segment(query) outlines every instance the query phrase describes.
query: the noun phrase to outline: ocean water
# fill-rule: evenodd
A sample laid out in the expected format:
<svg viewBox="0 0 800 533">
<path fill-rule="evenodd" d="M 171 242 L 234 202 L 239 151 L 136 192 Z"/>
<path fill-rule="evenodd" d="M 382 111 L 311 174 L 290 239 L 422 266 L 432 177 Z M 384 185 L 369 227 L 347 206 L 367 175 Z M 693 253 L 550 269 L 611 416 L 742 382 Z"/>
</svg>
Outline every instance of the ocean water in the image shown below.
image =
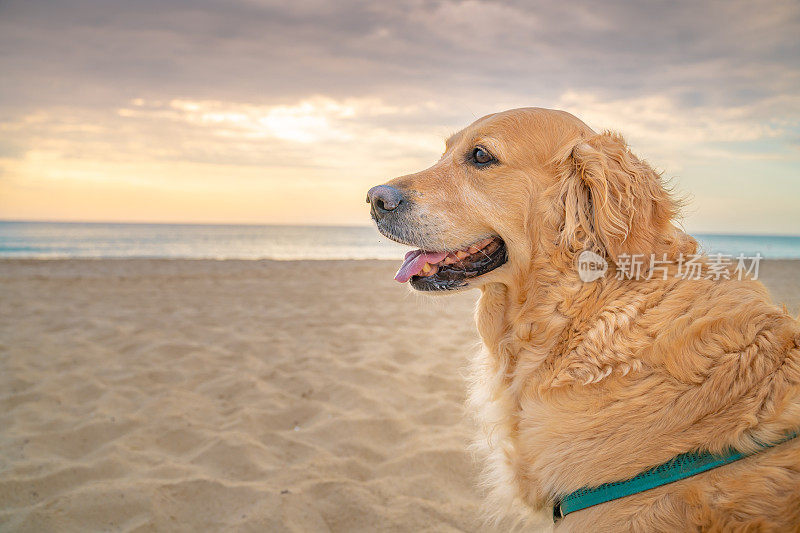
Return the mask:
<svg viewBox="0 0 800 533">
<path fill-rule="evenodd" d="M 400 259 L 409 248 L 395 243 L 380 235 L 373 227 L 290 226 L 162 224 L 62 223 L 0 221 L 0 257 L 33 258 L 143 258 L 280 259 Z M 759 252 L 764 258 L 800 258 L 800 236 L 725 235 L 696 234 L 706 252 L 753 256 Z"/>
<path fill-rule="evenodd" d="M 35 258 L 196 258 L 223 259 L 394 259 L 402 256 L 409 248 L 395 243 L 382 236 L 372 227 L 233 225 L 166 224 L 19 222 L 0 221 L 0 257 Z"/>
</svg>

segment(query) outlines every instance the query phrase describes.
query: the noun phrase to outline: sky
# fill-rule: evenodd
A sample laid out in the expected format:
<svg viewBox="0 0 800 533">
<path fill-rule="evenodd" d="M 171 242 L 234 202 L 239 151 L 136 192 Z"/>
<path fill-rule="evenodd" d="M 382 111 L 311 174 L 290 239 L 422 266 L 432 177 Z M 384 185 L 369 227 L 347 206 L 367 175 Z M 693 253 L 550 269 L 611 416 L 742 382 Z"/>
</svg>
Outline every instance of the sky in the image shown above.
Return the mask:
<svg viewBox="0 0 800 533">
<path fill-rule="evenodd" d="M 431 166 L 441 155 L 446 137 L 487 113 L 523 106 L 558 108 L 575 114 L 597 131 L 609 129 L 623 133 L 636 153 L 670 178 L 677 191 L 690 199 L 682 225 L 692 232 L 800 234 L 800 1 L 651 2 L 477 1 L 392 2 L 227 0 L 52 1 L 0 0 L 0 219 L 368 225 L 365 191 L 371 186 Z"/>
</svg>

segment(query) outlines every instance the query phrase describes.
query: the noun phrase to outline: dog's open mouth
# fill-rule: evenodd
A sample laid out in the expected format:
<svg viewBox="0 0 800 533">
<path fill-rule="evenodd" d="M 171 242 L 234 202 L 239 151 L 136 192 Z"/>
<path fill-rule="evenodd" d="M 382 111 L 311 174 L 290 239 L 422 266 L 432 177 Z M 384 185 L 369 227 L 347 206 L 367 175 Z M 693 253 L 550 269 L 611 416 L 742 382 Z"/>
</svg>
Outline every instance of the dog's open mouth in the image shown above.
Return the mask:
<svg viewBox="0 0 800 533">
<path fill-rule="evenodd" d="M 467 284 L 468 280 L 485 274 L 504 264 L 507 260 L 507 253 L 505 244 L 500 237 L 495 236 L 484 239 L 469 246 L 464 249 L 453 252 L 432 252 L 420 250 L 414 250 L 407 253 L 403 262 L 394 279 L 402 283 L 410 280 L 411 285 L 416 289 L 429 291 L 438 290 L 452 290 L 460 288 Z"/>
</svg>

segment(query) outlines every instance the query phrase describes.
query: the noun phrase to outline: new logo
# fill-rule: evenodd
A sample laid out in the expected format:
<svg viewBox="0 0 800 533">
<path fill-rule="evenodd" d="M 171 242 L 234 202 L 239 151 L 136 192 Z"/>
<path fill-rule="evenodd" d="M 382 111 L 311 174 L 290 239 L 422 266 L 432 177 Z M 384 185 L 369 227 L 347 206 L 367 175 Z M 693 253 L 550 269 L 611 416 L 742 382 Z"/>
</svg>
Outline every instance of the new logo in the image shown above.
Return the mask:
<svg viewBox="0 0 800 533">
<path fill-rule="evenodd" d="M 577 262 L 577 266 L 580 279 L 584 282 L 592 282 L 604 276 L 608 269 L 608 262 L 601 256 L 593 252 L 586 250 L 579 255 Z"/>
</svg>

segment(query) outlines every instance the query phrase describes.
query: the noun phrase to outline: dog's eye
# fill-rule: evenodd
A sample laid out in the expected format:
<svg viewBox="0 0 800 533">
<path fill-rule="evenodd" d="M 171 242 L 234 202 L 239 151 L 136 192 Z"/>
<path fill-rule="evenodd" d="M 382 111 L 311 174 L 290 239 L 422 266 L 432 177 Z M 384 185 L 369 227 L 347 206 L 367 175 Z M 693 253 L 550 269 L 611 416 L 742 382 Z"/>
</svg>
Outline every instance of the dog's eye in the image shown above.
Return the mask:
<svg viewBox="0 0 800 533">
<path fill-rule="evenodd" d="M 473 162 L 480 166 L 487 165 L 495 160 L 493 156 L 485 149 L 482 147 L 477 147 L 473 149 L 471 154 L 471 158 Z"/>
</svg>

